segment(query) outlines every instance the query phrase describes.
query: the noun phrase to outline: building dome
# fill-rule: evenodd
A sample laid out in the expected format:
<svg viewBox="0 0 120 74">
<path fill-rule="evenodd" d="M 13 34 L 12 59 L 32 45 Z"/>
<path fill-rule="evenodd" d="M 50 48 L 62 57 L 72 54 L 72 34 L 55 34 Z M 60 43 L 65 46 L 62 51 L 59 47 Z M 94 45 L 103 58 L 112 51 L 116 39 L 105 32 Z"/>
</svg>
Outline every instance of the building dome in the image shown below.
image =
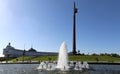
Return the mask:
<svg viewBox="0 0 120 74">
<path fill-rule="evenodd" d="M 7 44 L 6 49 L 15 49 L 14 46 L 13 48 L 9 42 L 8 45 Z"/>
<path fill-rule="evenodd" d="M 33 52 L 37 52 L 35 49 L 31 48 L 27 51 Z"/>
</svg>

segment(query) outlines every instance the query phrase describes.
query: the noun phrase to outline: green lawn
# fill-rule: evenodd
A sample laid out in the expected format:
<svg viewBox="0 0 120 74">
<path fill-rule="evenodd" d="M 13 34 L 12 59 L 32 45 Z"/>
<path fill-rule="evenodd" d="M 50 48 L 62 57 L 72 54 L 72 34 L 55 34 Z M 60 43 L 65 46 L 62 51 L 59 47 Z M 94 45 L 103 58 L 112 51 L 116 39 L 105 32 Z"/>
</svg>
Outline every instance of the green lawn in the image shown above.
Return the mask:
<svg viewBox="0 0 120 74">
<path fill-rule="evenodd" d="M 87 56 L 75 55 L 71 55 L 73 56 L 69 56 L 69 61 L 82 61 L 95 62 L 120 62 L 120 58 L 116 57 L 106 56 Z M 26 56 L 25 55 L 24 60 L 28 61 L 29 59 L 33 61 L 49 61 L 49 60 L 53 61 L 57 61 L 58 56 L 44 56 L 34 57 Z M 23 59 L 23 57 L 19 57 L 19 58 L 16 58 L 9 61 L 17 62 L 16 61 L 16 59 L 18 59 L 18 61 L 22 61 Z"/>
<path fill-rule="evenodd" d="M 69 60 L 74 61 L 74 60 L 79 61 L 101 61 L 102 63 L 102 61 L 106 62 L 104 61 L 109 62 L 120 62 L 120 58 L 108 56 L 71 56 L 70 55 Z"/>
<path fill-rule="evenodd" d="M 10 60 L 8 60 L 14 62 L 23 61 L 23 56 L 17 58 Z M 33 57 L 29 56 L 24 56 L 24 60 L 28 60 Z"/>
<path fill-rule="evenodd" d="M 57 60 L 57 56 L 41 56 L 31 59 L 34 61 L 50 61 L 48 60 L 56 61 Z"/>
<path fill-rule="evenodd" d="M 72 61 L 83 61 L 96 62 L 96 61 L 103 62 L 120 62 L 120 58 L 116 57 L 106 56 L 86 56 L 76 55 L 74 56 L 69 56 L 69 60 Z M 49 59 L 50 57 L 52 61 L 56 61 L 58 56 L 40 56 L 36 58 L 31 59 L 34 61 L 49 61 Z"/>
</svg>

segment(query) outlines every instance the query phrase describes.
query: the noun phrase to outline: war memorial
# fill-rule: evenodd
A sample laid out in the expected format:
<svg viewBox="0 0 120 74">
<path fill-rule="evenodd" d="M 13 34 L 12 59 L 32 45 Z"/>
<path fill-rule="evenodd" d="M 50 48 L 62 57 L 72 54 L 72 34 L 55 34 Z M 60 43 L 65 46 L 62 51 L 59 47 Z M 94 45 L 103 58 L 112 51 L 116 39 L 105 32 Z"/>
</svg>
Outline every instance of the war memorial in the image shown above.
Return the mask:
<svg viewBox="0 0 120 74">
<path fill-rule="evenodd" d="M 70 55 L 74 55 L 75 57 L 77 53 L 76 48 L 76 13 L 78 12 L 76 6 L 74 1 L 73 22 L 73 44 L 72 53 L 69 53 L 68 51 L 67 44 L 64 40 L 63 43 L 60 45 L 59 52 L 55 53 L 57 52 L 38 52 L 34 49 L 31 47 L 27 52 L 26 50 L 26 55 L 29 56 L 35 56 L 33 57 L 40 56 L 49 56 L 53 55 L 58 57 L 56 58 L 59 60 L 53 61 L 39 61 L 39 63 L 34 63 L 32 62 L 28 63 L 22 62 L 24 63 L 1 63 L 0 66 L 0 74 L 120 74 L 120 65 L 118 64 L 96 63 L 90 63 L 90 64 L 86 61 L 70 61 L 68 60 L 69 56 Z M 10 57 L 19 57 L 23 55 L 24 50 L 14 49 L 16 48 L 12 47 L 10 43 L 9 43 L 5 49 L 4 49 L 3 53 L 7 58 Z"/>
</svg>

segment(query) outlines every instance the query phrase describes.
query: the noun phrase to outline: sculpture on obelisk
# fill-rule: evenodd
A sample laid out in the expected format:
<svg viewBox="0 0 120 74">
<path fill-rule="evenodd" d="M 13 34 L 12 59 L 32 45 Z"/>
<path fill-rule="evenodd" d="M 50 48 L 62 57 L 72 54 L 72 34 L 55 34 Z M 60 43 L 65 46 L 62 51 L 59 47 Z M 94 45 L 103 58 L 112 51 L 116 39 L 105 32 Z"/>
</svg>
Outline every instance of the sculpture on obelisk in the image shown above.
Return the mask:
<svg viewBox="0 0 120 74">
<path fill-rule="evenodd" d="M 72 51 L 74 55 L 77 53 L 76 50 L 76 17 L 77 9 L 75 5 L 75 1 L 74 3 L 74 8 L 73 21 L 73 51 Z"/>
</svg>

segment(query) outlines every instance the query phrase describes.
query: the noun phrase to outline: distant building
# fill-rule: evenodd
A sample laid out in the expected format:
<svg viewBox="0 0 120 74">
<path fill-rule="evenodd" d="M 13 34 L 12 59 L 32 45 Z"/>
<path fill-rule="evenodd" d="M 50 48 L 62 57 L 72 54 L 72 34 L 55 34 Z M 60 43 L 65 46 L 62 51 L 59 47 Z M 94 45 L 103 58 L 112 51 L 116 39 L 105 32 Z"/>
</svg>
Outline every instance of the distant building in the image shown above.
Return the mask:
<svg viewBox="0 0 120 74">
<path fill-rule="evenodd" d="M 28 51 L 17 49 L 16 49 L 10 45 L 10 43 L 6 46 L 7 47 L 3 49 L 3 55 L 6 57 L 17 57 L 25 55 L 26 56 L 38 56 L 51 55 L 57 55 L 59 53 L 53 52 L 38 52 L 34 49 L 31 47 Z"/>
</svg>

